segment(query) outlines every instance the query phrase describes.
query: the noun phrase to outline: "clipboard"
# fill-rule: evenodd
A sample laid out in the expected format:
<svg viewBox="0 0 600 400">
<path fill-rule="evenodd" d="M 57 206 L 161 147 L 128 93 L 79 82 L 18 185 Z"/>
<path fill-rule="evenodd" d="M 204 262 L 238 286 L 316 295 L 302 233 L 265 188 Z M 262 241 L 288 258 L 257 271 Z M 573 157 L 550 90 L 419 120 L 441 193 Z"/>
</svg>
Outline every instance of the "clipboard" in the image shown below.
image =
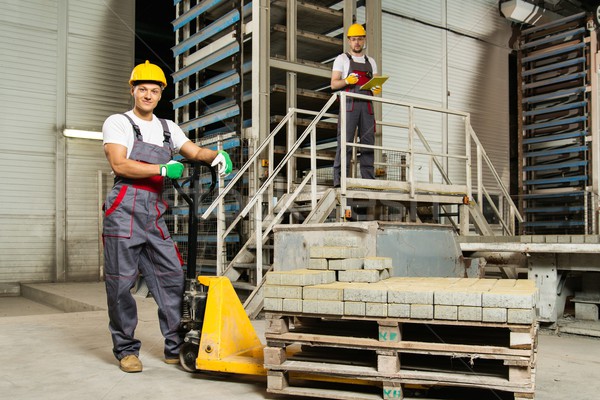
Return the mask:
<svg viewBox="0 0 600 400">
<path fill-rule="evenodd" d="M 360 90 L 369 90 L 375 87 L 376 86 L 381 86 L 390 77 L 388 76 L 382 75 L 384 76 L 376 76 L 372 78 L 366 83 L 360 87 Z"/>
</svg>

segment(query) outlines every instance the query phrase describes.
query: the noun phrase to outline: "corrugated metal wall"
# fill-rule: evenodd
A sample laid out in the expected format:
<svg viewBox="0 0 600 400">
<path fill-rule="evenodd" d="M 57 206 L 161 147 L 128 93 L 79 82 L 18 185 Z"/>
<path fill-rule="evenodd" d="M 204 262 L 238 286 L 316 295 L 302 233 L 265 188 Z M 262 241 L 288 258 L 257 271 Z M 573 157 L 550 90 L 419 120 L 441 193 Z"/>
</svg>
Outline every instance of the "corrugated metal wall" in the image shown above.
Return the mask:
<svg viewBox="0 0 600 400">
<path fill-rule="evenodd" d="M 108 170 L 100 142 L 61 138 L 63 127 L 100 130 L 103 120 L 111 113 L 126 110 L 130 104 L 126 82 L 133 64 L 134 32 L 134 0 L 87 1 L 9 0 L 0 3 L 0 62 L 4 87 L 0 94 L 3 115 L 0 119 L 0 188 L 2 195 L 0 220 L 0 282 L 52 281 L 58 279 L 88 279 L 98 274 L 98 252 L 97 169 Z"/>
<path fill-rule="evenodd" d="M 415 2 L 402 2 L 383 0 L 383 63 L 382 73 L 391 77 L 385 86 L 384 96 L 404 101 L 457 110 L 471 113 L 471 123 L 507 187 L 509 182 L 509 131 L 508 42 L 511 32 L 510 23 L 499 14 L 496 0 L 463 1 L 434 0 Z M 464 130 L 458 118 L 445 119 L 422 112 L 417 118 L 417 123 L 426 136 L 434 150 L 441 150 L 446 146 L 453 155 L 465 148 Z M 383 129 L 383 142 L 385 146 L 406 147 L 406 134 L 400 135 L 396 129 Z M 393 107 L 383 106 L 384 120 L 406 123 L 406 118 Z M 465 176 L 464 168 L 458 168 L 458 163 L 450 162 L 450 170 L 455 182 L 459 183 Z M 446 144 L 441 134 L 446 124 L 449 136 Z M 490 174 L 485 174 L 484 184 L 493 186 Z M 424 168 L 417 176 L 421 179 L 428 179 Z"/>
<path fill-rule="evenodd" d="M 66 127 L 100 131 L 107 116 L 117 112 L 123 112 L 129 109 L 131 96 L 127 82 L 134 62 L 135 0 L 124 1 L 116 0 L 99 2 L 92 0 L 80 1 L 69 1 L 69 19 L 67 39 L 67 68 Z M 91 280 L 99 277 L 100 248 L 98 203 L 104 196 L 99 187 L 107 185 L 106 174 L 110 169 L 104 155 L 102 143 L 97 141 L 68 138 L 66 146 L 66 280 Z M 99 183 L 99 171 L 105 179 Z"/>
</svg>

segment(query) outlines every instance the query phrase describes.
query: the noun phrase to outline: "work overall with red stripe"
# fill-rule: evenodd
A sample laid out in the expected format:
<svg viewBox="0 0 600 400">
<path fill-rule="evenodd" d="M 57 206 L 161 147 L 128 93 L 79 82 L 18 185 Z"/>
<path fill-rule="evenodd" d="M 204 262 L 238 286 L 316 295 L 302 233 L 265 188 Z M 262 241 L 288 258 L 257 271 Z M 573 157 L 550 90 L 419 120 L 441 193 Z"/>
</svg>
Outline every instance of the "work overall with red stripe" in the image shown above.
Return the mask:
<svg viewBox="0 0 600 400">
<path fill-rule="evenodd" d="M 375 123 L 372 101 L 370 101 L 348 97 L 346 103 L 346 127 L 345 138 L 346 142 L 353 142 L 357 126 L 361 144 L 374 145 Z M 347 86 L 345 90 L 350 92 L 368 95 L 372 95 L 371 90 L 360 90 L 360 87 L 370 80 L 373 72 L 371 64 L 365 55 L 365 63 L 355 62 L 350 54 L 346 53 L 350 61 L 349 74 L 355 73 L 358 77 L 358 82 L 354 85 Z M 359 148 L 360 156 L 360 171 L 362 179 L 374 179 L 374 151 L 370 148 Z M 333 168 L 333 180 L 334 186 L 339 186 L 340 182 L 341 168 L 341 146 L 338 146 Z M 346 176 L 350 176 L 350 162 L 352 154 L 352 147 L 346 147 L 347 172 Z M 341 123 L 338 122 L 338 143 L 340 143 L 341 133 Z"/>
<path fill-rule="evenodd" d="M 104 220 L 103 231 L 106 290 L 110 322 L 109 327 L 113 342 L 113 354 L 120 360 L 127 355 L 132 354 L 138 355 L 142 343 L 134 335 L 138 320 L 136 303 L 130 291 L 135 284 L 140 272 L 143 276 L 153 297 L 158 305 L 158 314 L 161 331 L 165 339 L 164 354 L 166 358 L 177 358 L 182 339 L 177 332 L 180 324 L 184 279 L 181 258 L 171 237 L 163 217 L 168 207 L 162 197 L 163 185 L 163 177 L 156 176 L 144 179 L 126 179 L 117 177 L 104 205 Z M 144 142 L 138 126 L 127 116 L 134 128 L 135 141 L 129 158 L 142 162 L 154 164 L 163 164 L 171 160 L 172 146 L 166 121 L 161 120 L 164 132 L 163 147 Z"/>
</svg>

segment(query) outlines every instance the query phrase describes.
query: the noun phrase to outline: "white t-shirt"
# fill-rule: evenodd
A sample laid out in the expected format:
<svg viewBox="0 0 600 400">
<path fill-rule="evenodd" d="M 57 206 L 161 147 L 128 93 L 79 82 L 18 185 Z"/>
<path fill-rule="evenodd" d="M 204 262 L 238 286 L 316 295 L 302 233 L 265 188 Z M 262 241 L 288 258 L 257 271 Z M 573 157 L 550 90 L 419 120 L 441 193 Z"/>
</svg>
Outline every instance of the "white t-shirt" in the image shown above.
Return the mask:
<svg viewBox="0 0 600 400">
<path fill-rule="evenodd" d="M 103 144 L 111 143 L 123 145 L 127 148 L 127 157 L 129 157 L 133 147 L 135 135 L 132 124 L 123 114 L 113 114 L 107 118 L 103 125 Z M 162 146 L 164 141 L 163 128 L 159 119 L 154 114 L 151 122 L 138 118 L 131 110 L 126 112 L 140 128 L 144 142 Z M 179 152 L 180 148 L 189 140 L 180 127 L 171 120 L 167 120 L 167 122 L 175 152 Z"/>
<path fill-rule="evenodd" d="M 350 61 L 344 52 L 336 57 L 333 64 L 332 71 L 338 71 L 342 72 L 342 78 L 346 78 L 350 72 L 349 70 L 350 66 Z M 373 75 L 376 75 L 378 73 L 376 61 L 372 57 L 368 56 L 367 57 L 372 68 Z M 353 54 L 352 59 L 357 63 L 364 64 L 364 56 L 354 56 Z"/>
</svg>

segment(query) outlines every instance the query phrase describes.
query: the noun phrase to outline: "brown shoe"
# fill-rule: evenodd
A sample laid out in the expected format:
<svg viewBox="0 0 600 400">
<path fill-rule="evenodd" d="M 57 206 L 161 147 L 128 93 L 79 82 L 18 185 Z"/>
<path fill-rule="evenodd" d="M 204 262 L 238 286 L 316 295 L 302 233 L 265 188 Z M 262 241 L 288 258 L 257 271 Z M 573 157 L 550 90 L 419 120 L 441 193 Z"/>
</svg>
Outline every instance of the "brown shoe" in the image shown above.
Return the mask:
<svg viewBox="0 0 600 400">
<path fill-rule="evenodd" d="M 130 373 L 141 372 L 143 368 L 142 364 L 137 355 L 131 354 L 126 356 L 120 360 L 120 369 L 125 372 Z"/>
<path fill-rule="evenodd" d="M 180 364 L 180 359 L 178 358 L 165 358 L 164 361 L 167 364 L 175 365 L 176 364 Z"/>
</svg>

